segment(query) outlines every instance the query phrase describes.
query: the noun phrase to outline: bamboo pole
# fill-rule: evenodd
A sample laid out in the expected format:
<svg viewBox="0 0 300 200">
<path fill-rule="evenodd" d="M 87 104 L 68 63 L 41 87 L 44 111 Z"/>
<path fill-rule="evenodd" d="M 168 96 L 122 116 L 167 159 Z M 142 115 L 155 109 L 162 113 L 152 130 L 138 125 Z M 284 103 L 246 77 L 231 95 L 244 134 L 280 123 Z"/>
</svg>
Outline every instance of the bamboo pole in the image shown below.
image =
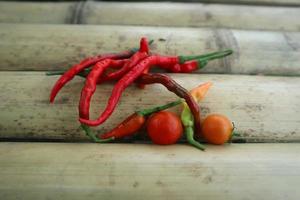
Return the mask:
<svg viewBox="0 0 300 200">
<path fill-rule="evenodd" d="M 300 23 L 298 19 L 300 18 L 300 8 L 296 7 L 276 7 L 260 6 L 238 5 L 209 4 L 189 3 L 173 3 L 165 2 L 155 3 L 151 2 L 147 3 L 140 3 L 100 2 L 102 3 L 90 1 L 87 2 L 82 10 L 82 16 L 81 23 L 86 24 L 103 24 L 126 25 L 137 25 L 160 26 L 191 27 L 212 27 L 240 29 L 265 30 L 296 31 L 300 31 Z"/>
<path fill-rule="evenodd" d="M 88 200 L 95 199 L 146 199 L 172 199 L 176 200 L 185 199 L 189 200 L 200 199 L 210 200 L 215 199 L 229 199 L 233 200 L 248 199 L 282 200 L 283 199 L 296 200 L 300 199 L 300 193 L 298 189 L 300 177 L 300 161 L 299 157 L 300 145 L 296 144 L 235 144 L 223 146 L 208 146 L 207 151 L 203 152 L 186 145 L 160 146 L 156 145 L 126 144 L 75 144 L 53 143 L 9 143 L 1 142 L 0 147 L 0 181 L 1 199 L 49 199 L 84 199 Z"/>
<path fill-rule="evenodd" d="M 82 24 L 139 25 L 157 26 L 196 27 L 212 27 L 242 29 L 267 30 L 294 31 L 299 31 L 300 27 L 300 23 L 298 19 L 300 18 L 300 8 L 296 7 L 283 7 L 261 6 L 214 4 L 192 3 L 140 2 L 102 2 L 88 1 L 86 2 L 43 2 L 0 2 L 0 22 L 5 23 L 32 23 L 63 24 L 78 23 Z"/>
<path fill-rule="evenodd" d="M 300 142 L 299 122 L 300 104 L 299 100 L 300 92 L 299 88 L 300 78 L 292 77 L 273 77 L 224 75 L 175 74 L 171 76 L 186 88 L 191 89 L 201 83 L 211 81 L 215 84 L 210 90 L 206 98 L 201 104 L 202 119 L 210 113 L 221 113 L 228 116 L 236 124 L 237 132 L 241 135 L 235 139 L 247 142 Z M 48 77 L 42 72 L 0 72 L 0 86 L 1 90 L 0 97 L 1 106 L 0 121 L 0 139 L 32 139 L 74 141 L 88 140 L 79 126 L 77 109 L 81 89 L 84 81 L 78 77 L 64 88 L 57 97 L 55 103 L 50 106 L 48 98 L 51 88 L 58 77 Z M 144 108 L 149 108 L 176 100 L 176 96 L 159 85 L 151 85 L 145 90 L 141 90 L 135 87 L 128 88 L 123 95 L 119 104 L 112 116 L 104 124 L 97 128 L 98 133 L 109 130 L 135 111 Z M 106 104 L 112 88 L 111 84 L 105 84 L 98 87 L 91 106 L 91 120 L 97 117 L 101 112 Z M 179 113 L 180 108 L 178 107 L 172 111 Z"/>
<path fill-rule="evenodd" d="M 299 75 L 300 49 L 300 33 L 292 32 L 272 32 L 250 31 L 218 29 L 192 28 L 172 28 L 162 27 L 158 28 L 148 27 L 116 26 L 91 26 L 51 25 L 28 25 L 0 24 L 0 34 L 2 39 L 0 42 L 0 59 L 2 62 L 0 66 L 0 70 L 51 70 L 66 69 L 88 56 L 111 52 L 117 52 L 134 47 L 138 46 L 140 37 L 145 36 L 155 40 L 151 48 L 155 52 L 163 54 L 179 55 L 200 54 L 229 48 L 235 51 L 233 55 L 226 58 L 210 62 L 201 72 L 214 73 L 256 74 L 293 75 Z"/>
<path fill-rule="evenodd" d="M 232 4 L 237 4 L 256 5 L 262 5 L 281 6 L 299 6 L 300 4 L 299 0 L 186 0 L 188 1 L 180 0 L 170 0 L 173 2 L 188 2 L 207 3 L 213 3 Z M 142 2 L 140 1 L 144 2 L 146 1 L 153 2 L 162 1 L 160 0 L 123 0 L 123 1 Z M 109 1 L 111 0 L 107 0 Z"/>
<path fill-rule="evenodd" d="M 0 23 L 35 23 L 58 24 L 62 24 L 67 23 L 65 24 L 73 23 L 74 12 L 76 12 L 77 2 L 18 2 L 0 1 Z"/>
</svg>

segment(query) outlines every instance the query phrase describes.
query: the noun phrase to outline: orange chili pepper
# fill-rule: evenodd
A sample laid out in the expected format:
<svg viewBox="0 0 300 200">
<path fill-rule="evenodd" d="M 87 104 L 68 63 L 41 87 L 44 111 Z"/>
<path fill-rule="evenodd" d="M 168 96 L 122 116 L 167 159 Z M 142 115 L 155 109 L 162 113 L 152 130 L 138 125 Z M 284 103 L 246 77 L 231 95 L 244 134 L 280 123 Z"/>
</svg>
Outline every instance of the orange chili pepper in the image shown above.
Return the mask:
<svg viewBox="0 0 300 200">
<path fill-rule="evenodd" d="M 175 106 L 185 101 L 183 100 L 178 100 L 165 105 L 139 111 L 136 112 L 131 115 L 123 121 L 120 124 L 110 131 L 106 133 L 102 134 L 98 134 L 97 136 L 102 139 L 107 139 L 111 138 L 118 139 L 128 136 L 129 136 L 135 133 L 144 125 L 146 120 L 146 116 L 159 111 Z M 212 84 L 211 82 L 207 82 L 205 83 L 200 85 L 190 91 L 190 94 L 194 97 L 195 101 L 199 102 L 201 100 L 204 98 L 207 92 Z M 185 104 L 187 107 L 186 103 Z"/>
<path fill-rule="evenodd" d="M 98 137 L 102 139 L 107 139 L 112 138 L 116 139 L 121 138 L 132 135 L 138 131 L 144 124 L 146 120 L 146 116 L 150 115 L 151 114 L 174 106 L 182 103 L 184 101 L 180 99 L 180 100 L 169 103 L 162 106 L 160 106 L 135 112 L 127 118 L 116 127 L 112 130 L 106 133 L 102 134 L 98 134 Z"/>
</svg>

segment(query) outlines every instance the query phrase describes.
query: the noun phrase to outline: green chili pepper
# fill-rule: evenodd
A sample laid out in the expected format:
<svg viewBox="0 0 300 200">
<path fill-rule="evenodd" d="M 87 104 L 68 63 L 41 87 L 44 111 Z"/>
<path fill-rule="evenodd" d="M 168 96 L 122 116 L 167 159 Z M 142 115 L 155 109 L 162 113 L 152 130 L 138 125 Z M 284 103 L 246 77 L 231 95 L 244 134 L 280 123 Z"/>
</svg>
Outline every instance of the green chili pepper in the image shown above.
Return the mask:
<svg viewBox="0 0 300 200">
<path fill-rule="evenodd" d="M 194 119 L 189 107 L 188 106 L 186 103 L 184 103 L 183 110 L 181 114 L 181 120 L 184 127 L 186 136 L 188 143 L 189 143 L 199 149 L 204 151 L 205 149 L 205 147 L 194 139 Z"/>
</svg>

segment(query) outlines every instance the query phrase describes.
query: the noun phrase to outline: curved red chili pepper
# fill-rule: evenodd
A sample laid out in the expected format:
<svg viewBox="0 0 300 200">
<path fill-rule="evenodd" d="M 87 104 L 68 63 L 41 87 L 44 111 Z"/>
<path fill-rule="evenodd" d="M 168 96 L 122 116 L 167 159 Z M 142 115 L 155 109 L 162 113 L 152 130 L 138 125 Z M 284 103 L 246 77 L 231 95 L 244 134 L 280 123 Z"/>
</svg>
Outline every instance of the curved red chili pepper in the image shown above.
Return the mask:
<svg viewBox="0 0 300 200">
<path fill-rule="evenodd" d="M 199 61 L 206 64 L 208 60 L 214 59 L 220 57 L 227 55 L 233 51 L 227 50 L 221 53 L 217 52 L 199 56 L 171 56 L 173 57 L 161 56 L 155 55 L 147 57 L 141 61 L 136 65 L 116 83 L 115 87 L 114 87 L 105 109 L 102 113 L 96 120 L 92 120 L 81 118 L 78 120 L 82 123 L 91 126 L 96 126 L 101 124 L 107 120 L 114 110 L 120 98 L 123 91 L 133 82 L 147 70 L 153 65 L 168 66 L 174 66 L 177 64 L 181 64 L 189 60 L 193 60 L 200 57 Z"/>
<path fill-rule="evenodd" d="M 192 114 L 193 114 L 196 131 L 196 133 L 200 134 L 201 129 L 200 124 L 200 110 L 198 104 L 185 88 L 184 88 L 168 76 L 163 74 L 156 73 L 154 74 L 145 74 L 141 76 L 138 80 L 138 82 L 144 84 L 148 84 L 159 83 L 163 85 L 170 91 L 174 93 L 178 96 L 185 99 L 186 102 L 191 110 Z"/>
<path fill-rule="evenodd" d="M 123 64 L 129 60 L 119 60 L 105 59 L 101 61 L 96 63 L 96 64 L 88 75 L 84 86 L 81 92 L 81 95 L 79 103 L 79 113 L 80 117 L 88 119 L 89 118 L 89 114 L 90 100 L 96 89 L 97 81 L 106 68 L 111 67 L 118 66 Z"/>
<path fill-rule="evenodd" d="M 108 59 L 106 59 L 102 61 L 97 63 L 92 69 L 88 76 L 87 76 L 84 88 L 82 89 L 80 101 L 79 106 L 79 114 L 80 118 L 89 119 L 89 111 L 91 98 L 94 93 L 96 89 L 97 82 L 98 82 L 100 77 L 106 68 L 113 65 L 117 65 L 121 62 L 119 61 Z M 134 54 L 130 60 L 126 63 L 130 65 L 132 62 L 132 65 L 136 65 L 142 57 L 147 56 L 149 50 L 148 45 L 147 39 L 146 38 L 142 38 L 140 44 L 140 50 Z"/>
<path fill-rule="evenodd" d="M 57 81 L 52 89 L 50 96 L 50 101 L 52 104 L 57 94 L 64 85 L 71 80 L 80 72 L 86 68 L 97 63 L 98 62 L 105 59 L 119 59 L 128 58 L 135 53 L 133 52 L 135 51 L 126 51 L 116 54 L 108 54 L 91 57 L 85 59 L 80 62 L 80 63 L 73 66 L 60 77 Z"/>
<path fill-rule="evenodd" d="M 119 70 L 115 72 L 113 72 L 107 75 L 104 75 L 99 82 L 111 80 L 115 80 L 119 79 L 125 74 L 142 59 L 148 56 L 149 50 L 149 46 L 146 38 L 142 37 L 140 41 L 140 50 L 135 53 L 130 59 L 130 62 L 128 62 Z"/>
<path fill-rule="evenodd" d="M 209 60 L 211 60 L 223 57 L 230 55 L 234 51 L 230 50 L 222 50 L 224 51 L 220 51 L 202 55 L 185 56 L 181 56 L 175 57 L 172 59 L 177 60 L 182 64 L 175 64 L 174 66 L 174 62 L 164 62 L 164 63 L 158 66 L 161 68 L 167 70 L 174 73 L 188 73 L 202 68 L 207 64 Z M 127 66 L 120 70 L 116 72 L 113 72 L 109 74 L 102 77 L 101 78 L 98 83 L 105 82 L 103 81 L 110 80 L 117 80 L 119 79 L 134 66 L 130 65 L 127 65 Z M 65 72 L 63 71 L 55 71 L 53 72 L 48 72 L 47 75 L 59 75 Z M 77 74 L 84 77 L 90 72 L 88 71 L 83 71 Z M 149 69 L 148 68 L 145 72 L 146 74 Z M 149 44 L 152 42 L 150 40 Z M 169 61 L 169 57 L 167 61 Z"/>
<path fill-rule="evenodd" d="M 80 122 L 87 125 L 92 126 L 96 126 L 101 124 L 107 120 L 114 110 L 120 98 L 123 91 L 141 75 L 147 69 L 153 65 L 161 65 L 170 64 L 174 65 L 180 62 L 180 60 L 177 56 L 175 57 L 154 56 L 150 56 L 142 60 L 136 65 L 116 83 L 112 91 L 111 95 L 109 99 L 106 107 L 98 119 L 94 120 L 90 120 L 82 118 L 79 119 Z"/>
<path fill-rule="evenodd" d="M 138 113 L 134 113 L 128 117 L 123 121 L 116 127 L 110 131 L 106 133 L 103 134 L 99 134 L 98 137 L 102 139 L 106 139 L 114 137 L 114 139 L 117 139 L 132 135 L 140 129 L 144 124 L 146 120 L 145 116 L 141 115 L 138 114 Z"/>
<path fill-rule="evenodd" d="M 137 82 L 137 87 L 141 89 L 145 89 L 146 86 L 144 84 L 138 83 Z M 151 68 L 148 68 L 144 70 L 143 73 L 144 74 L 148 74 L 150 69 Z"/>
<path fill-rule="evenodd" d="M 131 71 L 130 71 L 121 78 L 115 85 L 113 89 L 110 97 L 108 101 L 107 105 L 105 109 L 102 113 L 99 118 L 95 120 L 91 120 L 85 119 L 81 117 L 79 120 L 82 123 L 91 126 L 96 126 L 101 124 L 108 119 L 109 116 L 111 115 L 115 108 L 118 102 L 123 91 L 142 74 L 143 71 L 157 60 L 158 57 L 150 56 L 140 61 L 140 63 L 133 67 Z"/>
<path fill-rule="evenodd" d="M 139 129 L 141 129 L 144 124 L 146 120 L 146 116 L 147 116 L 159 111 L 164 110 L 182 103 L 184 101 L 181 99 L 164 105 L 155 107 L 148 109 L 144 109 L 136 112 L 132 114 L 123 121 L 120 124 L 110 131 L 106 133 L 100 134 L 98 134 L 98 137 L 102 139 L 114 138 L 115 139 L 121 138 L 135 134 Z"/>
</svg>

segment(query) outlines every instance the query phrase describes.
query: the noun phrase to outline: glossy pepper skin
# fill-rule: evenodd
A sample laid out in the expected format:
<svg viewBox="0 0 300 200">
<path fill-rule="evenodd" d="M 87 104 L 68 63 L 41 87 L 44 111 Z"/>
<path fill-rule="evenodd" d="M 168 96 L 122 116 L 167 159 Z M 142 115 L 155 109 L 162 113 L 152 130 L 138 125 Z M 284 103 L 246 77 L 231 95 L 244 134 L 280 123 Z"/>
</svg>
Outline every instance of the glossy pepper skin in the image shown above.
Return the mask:
<svg viewBox="0 0 300 200">
<path fill-rule="evenodd" d="M 143 74 L 138 80 L 138 82 L 145 84 L 150 84 L 159 83 L 163 85 L 170 91 L 174 93 L 178 96 L 184 99 L 190 108 L 194 119 L 194 124 L 196 132 L 196 133 L 200 133 L 201 132 L 200 121 L 200 111 L 198 105 L 194 99 L 189 93 L 186 89 L 181 86 L 168 76 L 163 74 Z"/>
<path fill-rule="evenodd" d="M 231 50 L 222 50 L 224 51 L 219 51 L 207 54 L 202 55 L 184 56 L 178 56 L 170 57 L 162 56 L 159 67 L 173 73 L 190 73 L 194 71 L 202 68 L 207 64 L 209 60 L 213 60 L 219 58 L 225 57 L 233 53 L 233 51 Z M 125 65 L 123 70 L 123 68 L 115 72 L 112 72 L 102 77 L 101 78 L 98 83 L 100 84 L 101 83 L 108 80 L 117 80 L 119 79 L 134 66 L 132 65 L 126 65 L 126 68 Z M 47 75 L 60 75 L 64 73 L 64 71 L 56 71 L 52 72 L 48 72 Z M 76 74 L 83 77 L 86 77 L 89 72 L 89 70 L 85 70 L 87 71 L 82 71 Z M 150 68 L 146 69 L 145 69 L 144 73 L 148 73 L 149 69 Z M 152 42 L 150 40 L 149 44 Z M 154 55 L 157 56 L 161 56 L 159 55 Z"/>
<path fill-rule="evenodd" d="M 57 81 L 53 87 L 51 91 L 50 98 L 50 102 L 53 103 L 55 98 L 57 94 L 64 85 L 70 81 L 77 75 L 78 75 L 86 76 L 87 73 L 82 73 L 84 70 L 100 61 L 104 60 L 105 59 L 126 59 L 131 57 L 134 53 L 138 51 L 138 49 L 137 48 L 133 48 L 133 49 L 113 54 L 108 54 L 98 55 L 93 57 L 89 57 L 81 61 L 80 63 L 73 66 L 68 70 L 63 73 L 63 74 Z M 55 75 L 55 73 L 50 73 L 47 75 Z M 150 44 L 154 41 L 152 40 L 148 43 Z M 61 73 L 62 72 L 58 73 L 61 74 Z"/>
<path fill-rule="evenodd" d="M 133 134 L 137 132 L 144 124 L 146 119 L 145 118 L 143 115 L 139 115 L 138 113 L 134 113 L 131 115 L 123 121 L 116 127 L 112 130 L 104 134 L 99 134 L 98 137 L 102 138 L 100 139 L 105 139 L 112 138 L 117 139 L 132 135 Z"/>
<path fill-rule="evenodd" d="M 79 119 L 80 122 L 86 125 L 93 126 L 97 126 L 103 123 L 107 120 L 114 110 L 120 98 L 123 91 L 132 83 L 137 79 L 142 76 L 148 74 L 144 74 L 144 71 L 150 68 L 151 66 L 156 65 L 174 65 L 193 58 L 189 57 L 177 56 L 164 56 L 152 55 L 154 56 L 149 56 L 144 59 L 143 59 L 136 65 L 116 83 L 113 89 L 110 97 L 107 104 L 106 108 L 96 120 L 90 120 L 82 118 Z M 137 82 L 140 84 L 145 84 L 142 82 Z"/>
<path fill-rule="evenodd" d="M 146 116 L 153 114 L 153 113 L 161 111 L 180 104 L 184 101 L 180 100 L 179 100 L 164 105 L 138 111 L 134 113 L 128 117 L 122 122 L 120 124 L 110 131 L 106 133 L 102 134 L 98 134 L 98 137 L 102 139 L 106 139 L 111 138 L 118 139 L 135 134 L 145 123 L 146 120 Z"/>
<path fill-rule="evenodd" d="M 185 130 L 185 134 L 188 142 L 192 145 L 196 147 L 201 150 L 205 150 L 205 147 L 196 141 L 195 142 L 194 135 L 194 118 L 190 110 L 190 109 L 187 104 L 184 104 L 182 113 L 181 114 L 181 120 Z"/>
<path fill-rule="evenodd" d="M 99 79 L 105 70 L 107 68 L 113 65 L 116 65 L 121 62 L 127 62 L 125 65 L 128 63 L 132 63 L 135 64 L 139 61 L 139 57 L 147 55 L 149 50 L 147 40 L 144 38 L 142 38 L 140 44 L 140 50 L 132 56 L 129 60 L 124 61 L 124 60 L 119 61 L 119 60 L 106 59 L 102 61 L 97 63 L 92 69 L 88 75 L 84 86 L 82 90 L 81 95 L 79 106 L 79 117 L 82 119 L 89 119 L 89 111 L 91 98 L 94 93 L 96 90 L 97 83 Z"/>
<path fill-rule="evenodd" d="M 146 38 L 142 37 L 140 43 L 140 50 L 133 54 L 131 58 L 130 57 L 130 62 L 127 62 L 122 68 L 117 71 L 110 73 L 101 77 L 101 79 L 102 81 L 117 80 L 119 79 L 136 65 L 141 60 L 147 57 L 149 53 L 149 45 L 147 45 L 152 43 L 151 41 L 148 43 Z"/>
<path fill-rule="evenodd" d="M 169 57 L 166 56 L 154 55 L 150 58 L 153 62 L 151 66 L 145 67 L 142 73 L 145 74 L 149 73 L 149 70 L 152 65 L 156 64 L 162 68 L 163 68 L 167 69 L 176 64 L 183 63 L 187 60 L 190 59 L 197 58 L 200 56 L 172 56 L 174 57 L 168 56 Z M 103 77 L 102 81 L 113 80 L 117 80 L 121 78 L 122 76 L 123 75 L 134 67 L 137 63 L 134 64 L 126 65 L 121 69 L 115 72 L 109 74 Z M 138 83 L 137 86 L 142 89 L 144 89 L 146 85 Z M 139 61 L 143 59 L 140 58 L 146 58 L 146 55 L 140 55 L 139 57 L 138 55 Z"/>
<path fill-rule="evenodd" d="M 201 150 L 205 150 L 205 147 L 194 139 L 194 118 L 189 107 L 186 103 L 183 103 L 183 108 L 181 114 L 181 120 L 185 130 L 185 134 L 188 142 L 189 143 L 197 148 Z M 207 82 L 207 83 L 199 85 L 199 86 L 191 90 L 190 93 L 195 100 L 196 101 L 198 102 L 202 100 L 211 86 L 212 84 L 211 82 Z"/>
<path fill-rule="evenodd" d="M 194 56 L 192 60 L 187 60 L 186 62 L 177 64 L 172 66 L 173 65 L 166 67 L 167 70 L 175 73 L 190 73 L 196 70 L 201 69 L 207 65 L 208 61 L 225 57 L 232 54 L 233 52 L 232 50 L 228 49 L 227 50 L 219 51 L 202 55 L 198 56 Z"/>
<path fill-rule="evenodd" d="M 123 65 L 128 60 L 120 60 L 104 59 L 96 64 L 88 75 L 84 86 L 81 92 L 81 95 L 78 108 L 79 110 L 79 116 L 83 118 L 89 119 L 89 115 L 90 101 L 92 96 L 96 90 L 97 83 L 98 81 L 98 77 L 103 73 L 105 69 L 111 66 L 116 66 Z"/>
<path fill-rule="evenodd" d="M 198 142 L 194 140 L 193 120 L 193 116 L 190 110 L 187 105 L 183 99 L 179 99 L 179 100 L 160 106 L 155 107 L 148 109 L 141 110 L 134 113 L 127 118 L 112 130 L 106 133 L 102 134 L 98 134 L 98 137 L 102 139 L 112 139 L 107 141 L 107 142 L 111 141 L 115 139 L 120 139 L 126 136 L 130 136 L 136 133 L 145 123 L 145 117 L 149 115 L 169 108 L 183 103 L 184 107 L 181 117 L 184 125 L 185 125 L 185 132 L 189 143 L 198 148 L 204 149 L 203 145 L 199 144 Z M 205 96 L 208 90 L 212 84 L 211 82 L 207 82 L 198 86 L 190 91 L 190 93 L 196 101 L 202 100 Z M 98 142 L 94 137 L 90 137 L 92 133 L 87 134 L 93 141 Z"/>
<path fill-rule="evenodd" d="M 116 54 L 111 54 L 99 55 L 94 57 L 90 57 L 85 59 L 78 64 L 77 64 L 73 66 L 62 75 L 57 81 L 53 87 L 51 91 L 50 98 L 50 102 L 53 103 L 55 98 L 57 94 L 64 85 L 73 79 L 76 75 L 92 65 L 96 64 L 96 63 L 105 59 L 122 59 L 131 57 L 134 53 L 134 51 L 124 51 L 124 52 Z"/>
<path fill-rule="evenodd" d="M 230 55 L 234 51 L 230 50 L 222 50 L 224 51 L 219 51 L 207 54 L 202 55 L 182 56 L 174 56 L 172 57 L 170 56 L 152 55 L 158 57 L 160 56 L 160 61 L 156 64 L 160 67 L 169 71 L 176 73 L 189 73 L 202 68 L 207 64 L 209 60 L 212 60 L 224 57 Z M 117 71 L 104 76 L 102 79 L 102 81 L 112 80 L 116 80 L 120 78 L 134 66 L 134 65 L 130 64 L 132 65 L 127 64 L 121 69 Z M 148 73 L 149 69 L 150 68 L 146 68 L 143 73 Z M 147 56 L 142 56 L 140 57 L 144 58 Z M 143 86 L 142 84 L 139 86 Z"/>
</svg>

